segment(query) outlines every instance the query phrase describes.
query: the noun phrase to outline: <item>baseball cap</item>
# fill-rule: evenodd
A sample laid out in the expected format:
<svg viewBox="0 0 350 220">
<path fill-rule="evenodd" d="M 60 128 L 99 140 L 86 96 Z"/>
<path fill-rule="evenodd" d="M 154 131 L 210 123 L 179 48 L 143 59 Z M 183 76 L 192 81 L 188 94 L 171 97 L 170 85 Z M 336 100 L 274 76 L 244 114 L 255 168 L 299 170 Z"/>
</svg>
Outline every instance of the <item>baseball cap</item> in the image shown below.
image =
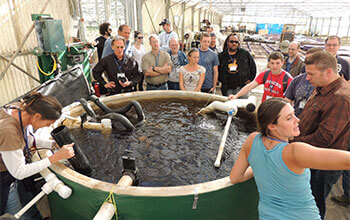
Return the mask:
<svg viewBox="0 0 350 220">
<path fill-rule="evenodd" d="M 279 45 L 279 47 L 281 52 L 286 54 L 287 52 L 288 54 L 288 48 L 290 44 L 291 43 L 287 40 L 282 41 Z"/>
<path fill-rule="evenodd" d="M 158 25 L 163 26 L 165 24 L 171 24 L 170 20 L 166 18 L 164 19 L 163 19 L 161 23 Z"/>
</svg>

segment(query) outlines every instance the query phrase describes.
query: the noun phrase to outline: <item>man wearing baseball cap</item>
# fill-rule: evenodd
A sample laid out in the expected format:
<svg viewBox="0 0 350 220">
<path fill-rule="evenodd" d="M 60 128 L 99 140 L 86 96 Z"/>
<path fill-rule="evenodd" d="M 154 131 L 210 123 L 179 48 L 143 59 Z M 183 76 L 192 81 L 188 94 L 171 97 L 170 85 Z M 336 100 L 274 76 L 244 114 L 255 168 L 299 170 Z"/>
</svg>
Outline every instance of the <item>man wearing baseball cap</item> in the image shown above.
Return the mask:
<svg viewBox="0 0 350 220">
<path fill-rule="evenodd" d="M 178 39 L 178 36 L 176 32 L 172 31 L 171 23 L 169 19 L 166 18 L 162 20 L 162 21 L 159 25 L 163 27 L 164 32 L 159 35 L 160 47 L 160 49 L 166 52 L 168 52 L 170 51 L 169 42 L 172 38 Z"/>
</svg>

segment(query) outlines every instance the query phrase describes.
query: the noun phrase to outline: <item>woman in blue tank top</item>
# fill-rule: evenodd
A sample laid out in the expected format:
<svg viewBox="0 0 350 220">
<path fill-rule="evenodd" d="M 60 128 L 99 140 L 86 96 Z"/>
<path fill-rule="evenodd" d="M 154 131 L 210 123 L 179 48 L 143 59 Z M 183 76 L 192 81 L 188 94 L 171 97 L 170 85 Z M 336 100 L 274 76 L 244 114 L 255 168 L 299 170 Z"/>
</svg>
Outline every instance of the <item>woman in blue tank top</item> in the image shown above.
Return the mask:
<svg viewBox="0 0 350 220">
<path fill-rule="evenodd" d="M 289 144 L 287 141 L 300 133 L 298 126 L 299 119 L 294 114 L 294 109 L 288 102 L 281 98 L 271 98 L 261 104 L 257 115 L 259 127 L 259 132 L 251 133 L 243 145 L 241 151 L 230 173 L 230 179 L 232 183 L 242 182 L 254 177 L 256 182 L 259 193 L 259 217 L 261 220 L 274 219 L 298 219 L 317 220 L 321 219 L 310 187 L 310 172 L 309 168 L 329 170 L 350 170 L 350 153 L 345 151 L 329 149 L 317 148 L 305 143 L 297 142 Z"/>
</svg>

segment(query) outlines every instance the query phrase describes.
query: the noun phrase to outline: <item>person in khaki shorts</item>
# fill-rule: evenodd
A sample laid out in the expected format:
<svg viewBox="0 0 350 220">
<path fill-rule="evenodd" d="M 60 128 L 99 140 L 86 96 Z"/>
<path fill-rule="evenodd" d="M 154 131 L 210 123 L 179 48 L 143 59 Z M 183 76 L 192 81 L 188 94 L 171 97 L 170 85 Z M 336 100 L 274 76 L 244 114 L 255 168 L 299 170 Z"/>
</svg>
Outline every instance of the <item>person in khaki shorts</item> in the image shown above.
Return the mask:
<svg viewBox="0 0 350 220">
<path fill-rule="evenodd" d="M 172 69 L 173 64 L 172 63 L 169 54 L 165 52 L 160 50 L 159 39 L 157 35 L 153 34 L 149 38 L 149 42 L 152 49 L 151 51 L 145 54 L 142 58 L 142 70 L 145 76 L 145 80 L 147 84 L 146 90 L 167 90 L 168 88 L 167 84 L 168 76 Z"/>
</svg>

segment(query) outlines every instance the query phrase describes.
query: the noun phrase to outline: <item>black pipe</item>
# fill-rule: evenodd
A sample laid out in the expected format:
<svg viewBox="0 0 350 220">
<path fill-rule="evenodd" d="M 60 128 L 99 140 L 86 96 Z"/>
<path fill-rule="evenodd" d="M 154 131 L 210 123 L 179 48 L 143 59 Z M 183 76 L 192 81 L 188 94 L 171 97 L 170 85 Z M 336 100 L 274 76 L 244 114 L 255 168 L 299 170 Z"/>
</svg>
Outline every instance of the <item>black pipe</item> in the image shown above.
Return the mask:
<svg viewBox="0 0 350 220">
<path fill-rule="evenodd" d="M 73 148 L 74 148 L 75 156 L 69 159 L 68 160 L 76 171 L 87 176 L 91 176 L 92 170 L 89 164 L 89 162 L 87 158 L 81 149 L 76 143 L 76 142 L 66 126 L 62 125 L 54 129 L 51 133 L 51 135 L 59 146 L 61 147 L 68 144 L 74 143 Z"/>
<path fill-rule="evenodd" d="M 99 117 L 97 118 L 100 119 L 108 118 L 111 119 L 113 121 L 117 121 L 121 123 L 128 131 L 133 131 L 135 128 L 133 124 L 129 121 L 129 119 L 124 116 L 124 115 L 112 112 Z"/>
<path fill-rule="evenodd" d="M 97 118 L 96 114 L 89 103 L 83 98 L 82 98 L 79 100 L 84 109 L 88 114 L 90 116 L 95 120 L 96 120 L 96 116 Z"/>
<path fill-rule="evenodd" d="M 124 115 L 127 112 L 133 107 L 134 107 L 138 118 L 138 121 L 142 121 L 144 119 L 144 115 L 140 103 L 136 101 L 132 101 L 130 102 L 125 106 L 121 108 L 116 110 L 112 110 L 106 105 L 98 99 L 95 95 L 91 95 L 90 98 L 100 109 L 106 113 L 110 113 L 112 112 L 122 114 Z"/>
<path fill-rule="evenodd" d="M 125 106 L 119 109 L 113 110 L 113 112 L 121 114 L 125 114 L 127 112 L 133 107 L 134 107 L 138 118 L 138 121 L 142 121 L 144 119 L 144 115 L 142 109 L 142 108 L 139 102 L 135 101 L 132 101 L 130 102 Z"/>
<path fill-rule="evenodd" d="M 108 113 L 112 112 L 112 110 L 106 105 L 102 102 L 101 102 L 97 96 L 93 95 L 90 96 L 90 100 L 92 100 L 103 112 Z"/>
</svg>

